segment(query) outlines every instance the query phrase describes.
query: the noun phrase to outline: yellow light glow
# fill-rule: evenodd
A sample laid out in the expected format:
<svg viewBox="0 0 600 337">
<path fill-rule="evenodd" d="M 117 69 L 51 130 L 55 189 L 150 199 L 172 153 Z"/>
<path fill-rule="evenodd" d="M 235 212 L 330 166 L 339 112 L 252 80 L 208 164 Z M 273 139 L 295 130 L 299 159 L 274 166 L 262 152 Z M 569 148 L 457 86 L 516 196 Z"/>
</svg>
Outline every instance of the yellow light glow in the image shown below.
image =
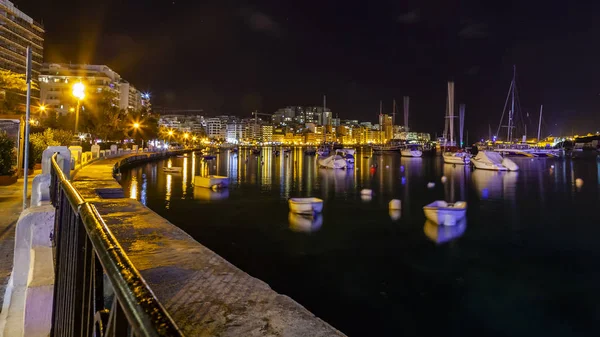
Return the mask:
<svg viewBox="0 0 600 337">
<path fill-rule="evenodd" d="M 80 82 L 73 84 L 73 89 L 72 93 L 74 97 L 75 97 L 79 100 L 82 100 L 85 96 L 85 86 Z"/>
<path fill-rule="evenodd" d="M 140 127 L 140 124 L 136 122 L 136 123 L 133 124 L 133 126 L 136 130 L 137 129 Z"/>
<path fill-rule="evenodd" d="M 40 105 L 39 107 L 39 111 L 41 112 L 45 112 L 46 108 L 44 105 Z"/>
<path fill-rule="evenodd" d="M 186 133 L 183 135 L 186 140 L 189 136 L 189 135 L 190 134 Z"/>
<path fill-rule="evenodd" d="M 169 130 L 168 133 L 169 136 L 171 136 L 175 133 L 171 130 Z"/>
<path fill-rule="evenodd" d="M 68 110 L 71 112 L 74 112 L 75 110 L 76 109 L 72 107 Z"/>
<path fill-rule="evenodd" d="M 194 135 L 192 138 L 193 141 L 196 141 L 197 139 L 196 135 L 195 137 Z"/>
</svg>

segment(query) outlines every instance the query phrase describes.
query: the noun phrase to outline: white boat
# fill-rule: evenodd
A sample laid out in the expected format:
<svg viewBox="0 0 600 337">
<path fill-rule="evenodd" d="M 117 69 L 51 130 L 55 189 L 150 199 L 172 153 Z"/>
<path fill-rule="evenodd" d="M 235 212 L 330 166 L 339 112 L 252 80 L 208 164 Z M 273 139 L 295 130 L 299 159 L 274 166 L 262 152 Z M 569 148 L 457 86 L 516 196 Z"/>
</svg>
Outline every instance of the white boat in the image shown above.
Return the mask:
<svg viewBox="0 0 600 337">
<path fill-rule="evenodd" d="M 400 153 L 401 153 L 401 156 L 408 157 L 421 157 L 422 155 L 422 151 L 417 148 L 419 147 L 413 146 L 409 146 L 409 147 L 402 149 Z"/>
<path fill-rule="evenodd" d="M 200 187 L 212 189 L 216 189 L 227 188 L 229 184 L 229 178 L 225 176 L 208 175 L 210 176 L 194 176 L 194 185 Z"/>
<path fill-rule="evenodd" d="M 323 200 L 318 198 L 311 197 L 307 198 L 289 198 L 289 204 L 290 212 L 298 214 L 308 214 L 321 213 L 323 208 Z"/>
<path fill-rule="evenodd" d="M 322 157 L 325 156 L 329 156 L 330 152 L 330 149 L 328 147 L 322 146 L 318 148 L 316 152 L 318 156 Z"/>
<path fill-rule="evenodd" d="M 344 148 L 336 150 L 336 155 L 340 156 L 346 160 L 348 166 L 353 166 L 355 162 L 355 156 L 354 156 L 356 151 L 355 149 Z"/>
<path fill-rule="evenodd" d="M 467 207 L 467 203 L 462 201 L 454 203 L 448 203 L 442 200 L 438 200 L 431 203 L 423 207 L 424 213 L 427 219 L 433 222 L 438 225 L 452 226 L 464 218 L 465 218 Z"/>
<path fill-rule="evenodd" d="M 323 158 L 318 158 L 318 163 L 320 167 L 328 168 L 333 169 L 346 169 L 346 168 L 348 164 L 345 158 L 339 155 L 335 155 Z"/>
<path fill-rule="evenodd" d="M 471 155 L 465 152 L 445 152 L 443 156 L 444 160 L 444 163 L 449 164 L 464 165 L 468 165 L 471 160 Z"/>
<path fill-rule="evenodd" d="M 163 171 L 166 173 L 178 173 L 182 172 L 182 167 L 163 167 Z"/>
<path fill-rule="evenodd" d="M 503 158 L 499 153 L 492 151 L 479 151 L 477 155 L 473 158 L 471 160 L 476 169 L 480 169 L 500 171 L 516 171 L 520 168 L 513 161 L 507 158 Z"/>
</svg>

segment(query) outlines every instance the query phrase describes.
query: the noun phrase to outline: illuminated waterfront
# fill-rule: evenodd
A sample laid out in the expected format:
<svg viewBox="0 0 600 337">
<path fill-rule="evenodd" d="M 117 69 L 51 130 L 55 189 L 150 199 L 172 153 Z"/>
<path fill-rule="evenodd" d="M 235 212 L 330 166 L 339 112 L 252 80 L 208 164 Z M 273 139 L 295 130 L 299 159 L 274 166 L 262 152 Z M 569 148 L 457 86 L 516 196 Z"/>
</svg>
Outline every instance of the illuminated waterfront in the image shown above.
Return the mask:
<svg viewBox="0 0 600 337">
<path fill-rule="evenodd" d="M 441 158 L 402 158 L 397 155 L 372 156 L 369 150 L 357 152 L 355 169 L 347 172 L 318 169 L 314 157 L 305 156 L 300 148 L 288 155 L 275 156 L 266 147 L 259 158 L 244 150 L 236 155 L 221 151 L 216 160 L 206 162 L 194 155 L 147 164 L 123 173 L 123 184 L 129 196 L 137 199 L 246 272 L 265 281 L 277 291 L 290 296 L 317 315 L 350 336 L 437 336 L 441 335 L 580 336 L 596 330 L 597 304 L 600 299 L 598 265 L 600 249 L 597 245 L 600 196 L 600 164 L 594 160 L 516 159 L 521 171 L 503 173 L 468 169 L 443 164 Z M 443 229 L 425 222 L 421 206 L 438 199 L 467 201 L 469 205 L 467 225 Z M 323 216 L 310 220 L 288 214 L 287 197 L 314 196 L 325 200 Z M 193 176 L 203 173 L 226 175 L 231 178 L 231 189 L 217 192 L 192 186 Z M 401 214 L 389 212 L 387 205 L 392 198 L 402 199 Z M 164 174 L 162 166 L 184 166 L 182 174 Z M 363 200 L 359 192 L 364 188 L 374 189 L 372 200 Z M 576 177 L 584 180 L 582 189 L 575 188 Z M 376 162 L 378 171 L 372 176 L 368 168 Z M 425 187 L 431 180 L 437 183 L 433 190 Z M 445 184 L 440 183 L 441 176 L 449 178 Z"/>
</svg>

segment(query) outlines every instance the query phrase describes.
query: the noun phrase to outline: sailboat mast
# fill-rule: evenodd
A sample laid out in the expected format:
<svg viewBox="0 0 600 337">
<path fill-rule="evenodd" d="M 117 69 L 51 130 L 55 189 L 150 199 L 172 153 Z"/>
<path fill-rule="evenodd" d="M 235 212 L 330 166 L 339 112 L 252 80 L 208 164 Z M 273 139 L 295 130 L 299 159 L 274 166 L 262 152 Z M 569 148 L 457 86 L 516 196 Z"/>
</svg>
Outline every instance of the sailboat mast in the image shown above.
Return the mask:
<svg viewBox="0 0 600 337">
<path fill-rule="evenodd" d="M 393 104 L 392 121 L 392 125 L 395 125 L 396 107 L 396 102 L 394 98 L 393 100 Z"/>
<path fill-rule="evenodd" d="M 537 136 L 537 141 L 540 142 L 541 126 L 542 119 L 543 105 L 541 105 L 540 108 L 539 120 Z"/>
<path fill-rule="evenodd" d="M 379 142 L 382 143 L 382 135 L 381 135 L 383 127 L 383 121 L 382 106 L 382 102 L 380 99 L 379 117 Z"/>
<path fill-rule="evenodd" d="M 513 65 L 513 79 L 511 85 L 512 89 L 511 96 L 511 109 L 509 112 L 508 121 L 507 142 L 511 142 L 512 140 L 512 134 L 513 122 L 514 114 L 515 100 L 516 74 L 516 67 L 517 66 Z"/>
<path fill-rule="evenodd" d="M 408 122 L 409 114 L 409 96 L 404 96 L 403 99 L 404 118 L 404 127 L 406 132 L 410 131 L 409 130 Z"/>
<path fill-rule="evenodd" d="M 462 149 L 463 143 L 464 126 L 465 110 L 465 104 L 460 104 L 459 109 L 459 122 L 460 142 L 460 146 Z"/>
<path fill-rule="evenodd" d="M 454 133 L 453 135 L 454 129 L 454 82 L 449 81 L 451 82 L 448 82 L 448 105 L 450 133 L 450 146 L 454 146 Z"/>
<path fill-rule="evenodd" d="M 327 123 L 326 104 L 326 95 L 324 95 L 323 98 L 323 111 L 322 118 L 324 141 L 325 144 L 327 140 L 326 136 L 327 134 Z"/>
</svg>

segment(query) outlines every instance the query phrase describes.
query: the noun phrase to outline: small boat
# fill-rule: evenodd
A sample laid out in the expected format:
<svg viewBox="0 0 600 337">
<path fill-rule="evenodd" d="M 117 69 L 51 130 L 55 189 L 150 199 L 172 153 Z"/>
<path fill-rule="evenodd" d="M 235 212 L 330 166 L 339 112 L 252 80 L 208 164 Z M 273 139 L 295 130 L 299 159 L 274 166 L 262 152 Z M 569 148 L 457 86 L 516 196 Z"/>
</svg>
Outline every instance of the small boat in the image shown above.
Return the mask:
<svg viewBox="0 0 600 337">
<path fill-rule="evenodd" d="M 422 151 L 418 148 L 420 147 L 416 146 L 412 145 L 414 146 L 409 146 L 401 150 L 401 156 L 408 157 L 421 157 L 422 155 Z"/>
<path fill-rule="evenodd" d="M 298 214 L 310 214 L 321 213 L 323 208 L 323 200 L 318 198 L 311 197 L 307 198 L 289 198 L 289 204 L 290 212 Z"/>
<path fill-rule="evenodd" d="M 443 154 L 444 162 L 444 163 L 449 164 L 464 165 L 468 165 L 471 160 L 471 155 L 465 152 L 446 152 Z"/>
<path fill-rule="evenodd" d="M 182 172 L 182 167 L 163 167 L 163 171 L 166 173 L 178 173 Z"/>
<path fill-rule="evenodd" d="M 327 157 L 318 159 L 318 163 L 320 167 L 328 168 L 333 169 L 345 169 L 349 165 L 348 164 L 345 158 L 339 155 L 334 155 Z"/>
<path fill-rule="evenodd" d="M 318 155 L 323 157 L 325 156 L 329 156 L 330 152 L 330 150 L 329 148 L 325 146 L 321 146 L 316 152 Z"/>
<path fill-rule="evenodd" d="M 355 149 L 344 148 L 336 150 L 336 155 L 340 156 L 346 160 L 348 166 L 353 166 L 355 162 L 355 156 L 354 158 L 355 153 Z"/>
<path fill-rule="evenodd" d="M 464 218 L 465 218 L 467 207 L 467 203 L 462 201 L 454 203 L 448 203 L 442 200 L 438 200 L 431 203 L 423 207 L 424 213 L 427 219 L 438 225 L 454 226 L 458 222 Z"/>
<path fill-rule="evenodd" d="M 208 176 L 194 176 L 194 185 L 198 187 L 202 187 L 212 189 L 218 189 L 227 188 L 229 184 L 229 178 L 225 176 L 210 175 Z"/>
<path fill-rule="evenodd" d="M 471 159 L 471 163 L 478 169 L 490 170 L 501 171 L 516 171 L 520 168 L 513 161 L 507 158 L 503 158 L 499 153 L 492 151 L 479 151 L 475 157 Z"/>
<path fill-rule="evenodd" d="M 216 156 L 212 155 L 205 155 L 203 156 L 202 156 L 204 160 L 212 160 L 216 159 Z"/>
</svg>

